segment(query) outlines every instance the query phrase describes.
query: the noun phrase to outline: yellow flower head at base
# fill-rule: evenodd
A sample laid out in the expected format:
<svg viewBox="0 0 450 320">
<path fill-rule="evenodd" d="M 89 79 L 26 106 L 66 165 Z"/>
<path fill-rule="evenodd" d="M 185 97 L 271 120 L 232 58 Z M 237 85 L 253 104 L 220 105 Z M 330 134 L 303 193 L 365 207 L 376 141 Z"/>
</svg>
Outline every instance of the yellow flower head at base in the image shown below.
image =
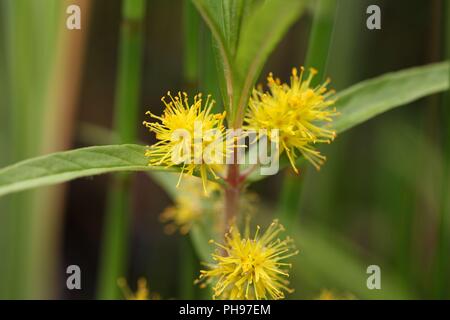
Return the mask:
<svg viewBox="0 0 450 320">
<path fill-rule="evenodd" d="M 255 299 L 281 299 L 285 296 L 284 292 L 292 293 L 292 289 L 288 288 L 289 282 L 285 279 L 289 276 L 288 271 L 291 265 L 282 261 L 298 253 L 293 250 L 292 240 L 288 238 L 282 241 L 276 236 L 285 229 L 275 220 L 263 234 L 259 235 L 260 227 L 257 228 L 255 235 L 251 238 L 247 227 L 246 233 L 243 238 L 235 225 L 231 227 L 229 233 L 225 235 L 225 244 L 214 243 L 219 247 L 212 256 L 214 263 L 209 266 L 209 270 L 201 270 L 199 279 L 195 282 L 213 283 L 214 299 L 244 299 L 248 300 Z"/>
<path fill-rule="evenodd" d="M 145 278 L 140 278 L 137 283 L 137 289 L 135 293 L 130 289 L 125 278 L 121 278 L 117 280 L 118 285 L 122 291 L 126 300 L 149 300 L 150 296 L 149 291 L 147 286 L 147 282 Z"/>
<path fill-rule="evenodd" d="M 186 235 L 190 230 L 195 222 L 201 219 L 205 213 L 204 202 L 210 200 L 202 191 L 202 183 L 198 177 L 188 177 L 183 185 L 179 190 L 174 200 L 174 205 L 167 207 L 160 216 L 161 222 L 166 223 L 165 230 L 168 234 L 173 234 L 178 229 L 182 235 Z M 211 181 L 207 181 L 206 188 L 210 191 L 216 191 L 220 190 L 218 184 Z"/>
<path fill-rule="evenodd" d="M 325 128 L 325 124 L 331 122 L 337 113 L 333 106 L 335 101 L 328 98 L 335 92 L 327 90 L 328 80 L 321 85 L 311 88 L 311 81 L 317 71 L 311 68 L 308 76 L 305 80 L 303 66 L 299 75 L 296 68 L 292 69 L 291 84 L 281 83 L 279 79 L 274 79 L 271 73 L 268 78 L 268 84 L 269 92 L 263 92 L 255 89 L 249 102 L 249 107 L 245 119 L 247 129 L 258 130 L 267 130 L 267 135 L 270 139 L 272 130 L 279 130 L 279 153 L 285 152 L 295 172 L 298 173 L 295 162 L 299 152 L 318 169 L 324 163 L 325 159 L 313 146 L 317 143 L 330 143 L 336 136 L 335 131 Z"/>
<path fill-rule="evenodd" d="M 208 174 L 218 178 L 217 174 L 226 156 L 227 152 L 231 152 L 232 148 L 225 143 L 225 128 L 223 124 L 225 113 L 213 114 L 212 109 L 214 102 L 209 96 L 204 103 L 201 94 L 195 96 L 192 106 L 186 93 L 173 96 L 168 92 L 169 102 L 165 97 L 161 98 L 166 107 L 162 116 L 156 116 L 150 112 L 146 113 L 159 122 L 142 122 L 148 129 L 156 134 L 157 143 L 149 147 L 145 154 L 149 159 L 149 166 L 164 166 L 168 168 L 174 166 L 181 166 L 181 174 L 193 175 L 198 170 L 203 182 L 204 190 L 207 194 L 206 185 Z"/>
<path fill-rule="evenodd" d="M 175 199 L 175 204 L 166 208 L 162 213 L 160 217 L 161 222 L 168 223 L 165 227 L 165 231 L 169 234 L 173 234 L 178 228 L 179 232 L 183 235 L 187 234 L 190 230 L 193 223 L 201 217 L 202 213 L 202 209 L 200 205 L 195 201 L 186 196 L 182 195 Z"/>
<path fill-rule="evenodd" d="M 353 295 L 349 294 L 342 295 L 340 296 L 336 295 L 333 291 L 327 289 L 323 289 L 317 299 L 318 300 L 353 300 L 355 299 Z"/>
</svg>

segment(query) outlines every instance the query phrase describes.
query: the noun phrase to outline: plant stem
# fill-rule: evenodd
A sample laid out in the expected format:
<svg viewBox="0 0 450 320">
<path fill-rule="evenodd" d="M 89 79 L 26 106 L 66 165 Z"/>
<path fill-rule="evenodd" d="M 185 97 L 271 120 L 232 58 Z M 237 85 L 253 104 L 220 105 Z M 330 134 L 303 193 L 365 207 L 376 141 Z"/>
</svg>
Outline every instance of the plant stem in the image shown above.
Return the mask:
<svg viewBox="0 0 450 320">
<path fill-rule="evenodd" d="M 335 16 L 337 8 L 337 0 L 319 0 L 316 5 L 316 9 L 309 41 L 308 49 L 306 57 L 305 66 L 309 67 L 313 67 L 317 69 L 318 73 L 315 78 L 316 82 L 322 83 L 325 78 L 328 62 L 329 52 L 332 41 L 335 20 Z"/>
<path fill-rule="evenodd" d="M 118 133 L 118 137 L 121 143 L 128 143 L 137 141 L 137 128 L 138 122 L 139 100 L 141 89 L 141 78 L 143 47 L 143 23 L 145 15 L 146 0 L 124 0 L 122 8 L 122 20 L 119 57 L 115 114 L 115 128 Z M 108 198 L 103 245 L 99 276 L 98 297 L 102 299 L 115 299 L 120 297 L 116 280 L 124 275 L 126 271 L 130 201 L 130 185 L 131 177 L 127 174 L 114 176 Z"/>
<path fill-rule="evenodd" d="M 234 163 L 228 166 L 227 185 L 225 191 L 225 200 L 224 223 L 224 231 L 226 232 L 233 221 L 234 217 L 239 213 L 239 208 L 240 184 L 239 165 L 237 164 L 236 157 L 236 152 L 235 155 L 235 159 Z"/>
<path fill-rule="evenodd" d="M 305 66 L 309 67 L 313 67 L 317 69 L 319 73 L 314 80 L 317 82 L 322 82 L 325 74 L 328 60 L 328 55 L 332 37 L 335 14 L 337 4 L 337 0 L 318 0 L 316 6 L 313 24 L 310 36 Z M 300 194 L 302 189 L 303 179 L 288 171 L 283 178 L 283 186 L 281 192 L 281 197 L 279 205 L 280 219 L 287 226 L 293 226 L 300 210 Z"/>
<path fill-rule="evenodd" d="M 303 187 L 304 171 L 305 166 L 303 164 L 300 168 L 300 177 L 295 174 L 294 172 L 289 169 L 287 169 L 283 177 L 283 182 L 280 197 L 279 209 L 278 207 L 280 221 L 284 223 L 286 227 L 290 226 L 297 216 L 300 209 L 300 205 L 301 193 Z"/>
<path fill-rule="evenodd" d="M 199 42 L 200 18 L 191 0 L 184 0 L 183 5 L 183 31 L 184 35 L 183 39 L 184 43 L 183 50 L 183 73 L 185 85 L 189 87 L 194 87 L 198 83 L 199 77 Z"/>
<path fill-rule="evenodd" d="M 195 267 L 197 265 L 196 261 L 196 257 L 191 241 L 188 237 L 183 237 L 180 242 L 180 253 L 182 264 L 180 264 L 180 294 L 180 298 L 188 300 L 195 298 L 195 288 L 193 284 L 196 270 Z"/>
</svg>

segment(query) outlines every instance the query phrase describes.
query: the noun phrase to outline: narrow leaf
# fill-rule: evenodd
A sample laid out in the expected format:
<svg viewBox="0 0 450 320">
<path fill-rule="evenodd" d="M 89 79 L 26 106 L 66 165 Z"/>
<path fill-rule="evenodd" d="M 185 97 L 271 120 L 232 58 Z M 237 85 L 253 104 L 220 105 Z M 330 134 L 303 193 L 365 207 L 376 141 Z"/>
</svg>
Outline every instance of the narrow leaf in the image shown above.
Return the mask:
<svg viewBox="0 0 450 320">
<path fill-rule="evenodd" d="M 222 8 L 219 1 L 207 0 L 192 0 L 193 3 L 202 17 L 203 19 L 210 29 L 214 39 L 215 39 L 215 43 L 220 56 L 220 64 L 223 68 L 223 76 L 225 80 L 226 92 L 224 101 L 225 103 L 225 109 L 229 108 L 231 104 L 231 99 L 233 95 L 233 82 L 232 61 L 227 42 L 224 33 Z"/>
<path fill-rule="evenodd" d="M 112 172 L 127 171 L 163 170 L 161 167 L 150 167 L 146 165 L 148 161 L 144 154 L 146 149 L 144 146 L 132 145 L 111 145 L 109 146 L 100 146 L 83 148 L 69 151 L 56 153 L 23 161 L 13 165 L 0 169 L 0 196 L 10 193 L 24 190 L 40 186 L 50 185 L 67 181 L 82 177 L 90 176 Z"/>
<path fill-rule="evenodd" d="M 412 68 L 396 72 L 389 73 L 376 78 L 361 82 L 340 93 L 337 101 L 336 106 L 341 115 L 335 120 L 333 125 L 337 132 L 343 132 L 380 114 L 396 107 L 407 104 L 423 97 L 449 89 L 449 62 L 443 62 L 424 66 Z"/>
<path fill-rule="evenodd" d="M 233 117 L 237 125 L 241 123 L 249 96 L 260 72 L 269 55 L 286 32 L 299 16 L 304 7 L 305 1 L 301 0 L 269 0 L 254 9 L 252 13 L 242 25 L 238 48 L 234 64 L 235 68 L 236 76 L 234 91 L 234 108 L 235 113 Z"/>
</svg>

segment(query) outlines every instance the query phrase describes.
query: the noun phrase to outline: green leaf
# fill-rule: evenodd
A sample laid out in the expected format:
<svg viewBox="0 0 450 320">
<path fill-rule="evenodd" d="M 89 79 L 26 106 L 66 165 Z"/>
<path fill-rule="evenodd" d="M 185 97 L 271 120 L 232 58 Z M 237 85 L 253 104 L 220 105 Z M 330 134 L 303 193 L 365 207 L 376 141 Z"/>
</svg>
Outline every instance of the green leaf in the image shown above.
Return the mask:
<svg viewBox="0 0 450 320">
<path fill-rule="evenodd" d="M 313 81 L 315 86 L 316 85 L 322 82 L 327 71 L 330 49 L 332 42 L 335 20 L 335 15 L 337 4 L 337 0 L 319 0 L 315 3 L 314 18 L 311 30 L 305 62 L 305 66 L 317 69 L 318 73 Z"/>
<path fill-rule="evenodd" d="M 202 262 L 211 262 L 211 254 L 214 250 L 214 246 L 209 243 L 209 240 L 214 239 L 208 232 L 206 227 L 199 223 L 195 223 L 192 227 L 189 233 L 195 250 L 198 256 Z"/>
<path fill-rule="evenodd" d="M 232 117 L 235 121 L 234 123 L 239 124 L 242 122 L 248 99 L 259 74 L 269 55 L 289 28 L 297 19 L 300 15 L 306 1 L 300 0 L 268 0 L 251 11 L 253 11 L 242 24 L 240 37 L 234 65 L 235 75 L 233 110 L 235 113 Z"/>
<path fill-rule="evenodd" d="M 90 176 L 112 172 L 129 171 L 164 170 L 160 167 L 151 167 L 147 166 L 148 161 L 144 154 L 147 147 L 135 145 L 111 145 L 109 146 L 100 146 L 83 148 L 64 152 L 55 153 L 48 155 L 23 161 L 13 165 L 0 169 L 0 196 L 10 193 L 24 190 L 40 186 L 50 185 L 64 182 L 82 177 Z"/>
<path fill-rule="evenodd" d="M 227 40 L 224 33 L 223 21 L 224 21 L 222 9 L 218 0 L 192 0 L 193 3 L 209 28 L 215 40 L 217 50 L 220 57 L 219 66 L 222 68 L 224 81 L 220 81 L 225 83 L 225 88 L 226 94 L 224 94 L 225 109 L 228 111 L 231 104 L 231 98 L 233 95 L 233 75 L 232 58 L 229 49 Z"/>
<path fill-rule="evenodd" d="M 347 130 L 393 108 L 404 105 L 426 96 L 449 89 L 449 62 L 442 62 L 386 74 L 376 78 L 361 82 L 339 93 L 337 97 L 336 107 L 341 114 L 334 122 L 333 126 L 339 133 Z"/>
<path fill-rule="evenodd" d="M 234 55 L 236 51 L 239 38 L 242 19 L 246 6 L 248 6 L 251 1 L 241 0 L 221 0 L 222 5 L 223 19 L 223 27 L 224 33 L 231 56 L 235 56 Z"/>
</svg>

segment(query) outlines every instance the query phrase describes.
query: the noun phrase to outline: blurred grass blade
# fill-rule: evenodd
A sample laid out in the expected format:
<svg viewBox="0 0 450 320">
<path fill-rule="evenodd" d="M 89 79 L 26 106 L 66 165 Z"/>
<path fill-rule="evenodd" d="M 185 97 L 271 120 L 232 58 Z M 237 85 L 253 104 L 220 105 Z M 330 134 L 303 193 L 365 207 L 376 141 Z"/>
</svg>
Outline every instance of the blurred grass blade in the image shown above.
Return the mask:
<svg viewBox="0 0 450 320">
<path fill-rule="evenodd" d="M 146 0 L 125 0 L 123 3 L 122 14 L 121 35 L 119 47 L 119 55 L 117 81 L 116 85 L 115 110 L 114 118 L 115 122 L 114 126 L 119 138 L 120 143 L 135 143 L 137 139 L 138 126 L 141 122 L 139 119 L 139 105 L 141 88 L 143 57 L 143 50 L 144 34 L 143 25 L 146 7 Z"/>
<path fill-rule="evenodd" d="M 332 124 L 339 134 L 378 115 L 389 110 L 409 103 L 426 96 L 444 91 L 449 88 L 449 62 L 442 62 L 403 70 L 386 74 L 379 77 L 361 82 L 339 93 L 337 97 L 336 108 L 341 114 Z"/>
<path fill-rule="evenodd" d="M 233 107 L 231 119 L 233 124 L 239 127 L 242 122 L 249 96 L 260 72 L 268 57 L 290 27 L 299 17 L 306 1 L 300 0 L 267 0 L 258 7 L 252 8 L 252 12 L 242 24 L 240 37 L 234 65 L 235 77 Z"/>
<path fill-rule="evenodd" d="M 183 42 L 183 70 L 184 82 L 190 87 L 194 87 L 198 80 L 199 60 L 199 38 L 200 18 L 193 5 L 191 0 L 184 0 L 183 5 L 183 35 L 184 33 Z"/>
<path fill-rule="evenodd" d="M 120 143 L 134 143 L 137 139 L 141 85 L 143 57 L 144 31 L 143 23 L 146 11 L 146 0 L 125 0 L 122 4 L 122 14 L 117 81 L 117 87 L 115 100 L 114 127 Z M 113 177 L 108 196 L 108 203 L 105 218 L 105 224 L 103 235 L 98 288 L 98 299 L 120 299 L 120 291 L 117 285 L 117 279 L 126 276 L 128 257 L 129 221 L 131 212 L 131 196 L 130 189 L 132 177 L 127 174 L 118 174 Z"/>
<path fill-rule="evenodd" d="M 23 161 L 13 165 L 0 169 L 0 196 L 10 193 L 21 191 L 41 186 L 49 185 L 69 181 L 77 178 L 113 172 L 128 171 L 165 170 L 159 167 L 151 167 L 147 166 L 148 160 L 144 155 L 146 147 L 137 145 L 112 145 L 110 146 L 99 146 L 83 148 L 69 151 L 56 153 Z"/>
<path fill-rule="evenodd" d="M 334 0 L 320 0 L 315 3 L 314 19 L 310 36 L 305 64 L 306 68 L 313 67 L 318 70 L 318 74 L 315 78 L 314 86 L 321 83 L 326 73 L 326 69 L 333 30 L 337 2 Z M 299 176 L 294 174 L 288 170 L 283 177 L 283 185 L 280 193 L 279 208 L 280 220 L 288 227 L 295 225 L 295 221 L 298 215 L 300 208 L 301 191 L 304 175 Z"/>
<path fill-rule="evenodd" d="M 101 254 L 99 271 L 98 276 L 98 287 L 97 298 L 107 300 L 118 299 L 121 297 L 117 281 L 120 277 L 126 277 L 126 270 L 128 263 L 128 250 L 130 211 L 130 194 L 127 190 L 129 189 L 129 182 L 131 177 L 122 173 L 114 176 L 109 187 L 107 198 L 107 202 L 101 247 Z"/>
<path fill-rule="evenodd" d="M 200 29 L 200 48 L 201 48 L 199 57 L 201 62 L 199 65 L 198 76 L 198 90 L 203 93 L 207 95 L 212 95 L 213 99 L 217 101 L 221 94 L 218 76 L 216 60 L 213 44 L 214 40 L 212 38 L 211 33 L 207 30 L 206 26 L 202 25 Z M 216 103 L 213 108 L 213 112 L 223 112 L 222 105 Z"/>
<path fill-rule="evenodd" d="M 8 75 L 6 48 L 6 41 L 0 41 L 0 119 L 9 119 L 9 111 L 7 107 L 10 103 L 7 89 L 8 85 Z M 5 213 L 0 215 L 0 254 L 5 261 L 8 259 L 11 243 L 8 239 L 8 229 L 10 228 L 8 225 L 9 199 L 0 199 L 0 212 Z M 8 299 L 9 289 L 7 285 L 7 281 L 11 262 L 0 263 L 0 299 Z M 8 141 L 11 141 L 11 130 L 9 121 L 5 121 L 0 128 L 0 146 L 1 150 L 7 150 Z M 6 30 L 7 14 L 4 1 L 0 5 L 0 38 L 4 39 L 6 35 Z M 0 152 L 0 166 L 4 166 L 10 162 L 10 153 L 6 152 Z"/>
<path fill-rule="evenodd" d="M 222 90 L 226 92 L 226 99 L 224 99 L 225 107 L 229 115 L 233 92 L 233 85 L 234 79 L 232 63 L 232 57 L 230 53 L 226 38 L 225 37 L 223 27 L 223 16 L 222 7 L 220 6 L 221 2 L 214 0 L 192 0 L 195 6 L 205 22 L 208 26 L 215 40 L 216 47 L 220 57 L 220 64 L 223 68 L 223 81 L 220 82 L 224 84 L 224 89 Z"/>
<path fill-rule="evenodd" d="M 209 240 L 215 238 L 207 231 L 211 231 L 207 227 L 200 224 L 194 224 L 190 232 L 190 236 L 195 249 L 198 256 L 202 262 L 211 262 L 211 255 L 210 255 L 214 248 L 210 245 Z"/>
<path fill-rule="evenodd" d="M 1 136 L 8 139 L 7 152 L 2 152 L 8 157 L 7 164 L 40 154 L 45 149 L 55 148 L 55 139 L 46 140 L 44 132 L 47 127 L 54 124 L 53 119 L 65 124 L 66 128 L 70 128 L 70 121 L 63 121 L 59 118 L 53 118 L 51 97 L 61 90 L 62 82 L 56 82 L 53 78 L 57 65 L 58 56 L 62 48 L 60 23 L 63 16 L 62 1 L 49 0 L 44 7 L 35 1 L 17 0 L 0 0 L 2 51 L 4 55 L 0 62 L 1 74 L 6 77 L 5 90 L 0 99 L 8 103 L 0 108 L 5 112 L 1 118 L 6 120 L 8 133 Z M 47 190 L 37 193 L 26 193 L 8 198 L 8 208 L 2 212 L 1 232 L 6 238 L 4 247 L 0 248 L 0 254 L 3 258 L 5 271 L 0 276 L 0 297 L 11 298 L 48 298 L 53 296 L 55 284 L 53 278 L 58 253 L 55 249 L 55 238 L 58 233 L 59 216 L 55 209 L 57 201 L 56 197 L 47 202 L 43 200 L 48 194 Z M 60 134 L 58 140 L 63 140 L 66 135 Z M 42 274 L 41 270 L 48 270 L 47 274 Z M 46 215 L 43 219 L 42 212 Z"/>
<path fill-rule="evenodd" d="M 234 56 L 237 48 L 242 20 L 245 11 L 245 7 L 251 4 L 252 1 L 244 0 L 220 0 L 222 4 L 223 20 L 223 25 L 224 33 L 229 50 L 231 56 Z"/>
<path fill-rule="evenodd" d="M 327 73 L 327 67 L 330 48 L 331 46 L 337 4 L 337 0 L 318 0 L 315 4 L 314 16 L 305 63 L 305 67 L 309 68 L 310 67 L 317 69 L 318 73 L 314 79 L 315 83 L 322 83 L 324 80 Z"/>
</svg>

